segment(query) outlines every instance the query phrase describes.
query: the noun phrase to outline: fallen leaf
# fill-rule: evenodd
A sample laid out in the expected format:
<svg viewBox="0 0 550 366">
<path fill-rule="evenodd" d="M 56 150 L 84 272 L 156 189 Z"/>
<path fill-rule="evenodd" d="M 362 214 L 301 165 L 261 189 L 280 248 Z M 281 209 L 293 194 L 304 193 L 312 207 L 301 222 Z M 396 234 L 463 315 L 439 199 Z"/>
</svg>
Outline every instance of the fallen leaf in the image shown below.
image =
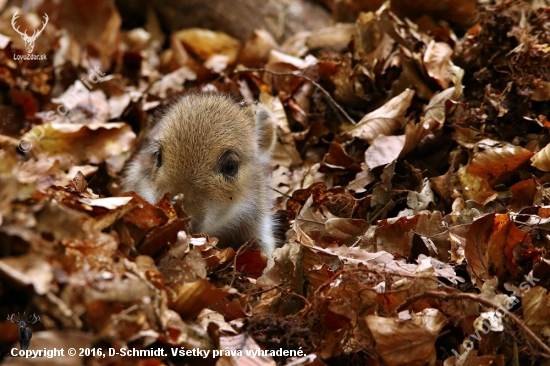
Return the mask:
<svg viewBox="0 0 550 366">
<path fill-rule="evenodd" d="M 360 138 L 372 144 L 375 140 L 381 136 L 387 136 L 391 135 L 403 127 L 405 114 L 410 105 L 415 92 L 414 90 L 407 89 L 399 95 L 395 97 L 378 109 L 364 116 L 361 120 L 352 130 L 348 132 L 351 136 Z M 369 167 L 374 167 L 369 164 Z"/>
<path fill-rule="evenodd" d="M 49 292 L 51 288 L 51 282 L 53 278 L 53 269 L 50 264 L 38 255 L 36 254 L 27 254 L 23 256 L 13 257 L 7 257 L 0 259 L 0 272 L 5 276 L 22 288 L 32 285 L 37 294 L 43 295 Z"/>
<path fill-rule="evenodd" d="M 550 316 L 549 318 L 548 308 L 550 305 L 550 298 L 546 289 L 540 286 L 534 286 L 532 287 L 528 287 L 522 295 L 522 305 L 525 324 L 532 330 L 537 333 L 544 331 L 548 328 Z"/>
<path fill-rule="evenodd" d="M 197 77 L 196 73 L 186 66 L 182 66 L 176 70 L 171 73 L 165 75 L 159 80 L 152 84 L 150 88 L 149 93 L 153 95 L 156 95 L 160 98 L 166 98 L 169 93 L 172 93 L 182 91 L 184 82 L 188 80 L 195 80 Z"/>
<path fill-rule="evenodd" d="M 220 350 L 224 351 L 227 350 L 238 350 L 242 352 L 243 357 L 233 356 L 223 356 L 229 364 L 240 363 L 258 366 L 276 366 L 277 364 L 271 356 L 266 356 L 257 353 L 262 350 L 260 347 L 248 333 L 244 333 L 235 336 L 227 337 L 220 337 Z"/>
<path fill-rule="evenodd" d="M 185 317 L 193 317 L 198 314 L 202 310 L 212 304 L 213 304 L 232 293 L 231 289 L 218 289 L 206 279 L 198 279 L 197 281 L 190 283 L 185 283 L 178 286 L 174 290 L 176 293 L 176 298 L 172 308 Z"/>
<path fill-rule="evenodd" d="M 505 177 L 510 173 L 514 172 L 533 157 L 533 153 L 519 146 L 507 146 L 503 147 L 489 148 L 474 154 L 472 161 L 468 165 L 466 170 L 468 174 L 476 175 L 486 180 L 490 186 L 494 186 L 500 179 Z"/>
<path fill-rule="evenodd" d="M 428 105 L 424 109 L 425 113 L 424 116 L 425 120 L 429 123 L 433 120 L 439 123 L 439 128 L 443 127 L 446 117 L 446 100 L 455 100 L 459 98 L 462 92 L 455 87 L 451 87 L 440 92 L 432 97 Z"/>
<path fill-rule="evenodd" d="M 486 180 L 476 175 L 469 174 L 467 171 L 467 167 L 463 167 L 459 169 L 458 176 L 463 188 L 463 192 L 462 192 L 467 199 L 471 199 L 482 204 L 486 204 L 496 198 L 498 194 L 492 189 Z"/>
<path fill-rule="evenodd" d="M 237 62 L 249 67 L 258 67 L 266 63 L 269 58 L 271 50 L 278 48 L 278 44 L 270 33 L 264 30 L 256 29 L 250 37 L 245 43 L 243 49 L 240 51 Z"/>
<path fill-rule="evenodd" d="M 433 39 L 428 45 L 423 60 L 428 73 L 432 77 L 436 80 L 443 89 L 448 89 L 451 79 L 451 78 L 447 70 L 453 65 L 451 59 L 454 50 L 445 42 L 435 42 Z"/>
<path fill-rule="evenodd" d="M 231 63 L 235 62 L 241 47 L 241 42 L 224 33 L 198 28 L 189 28 L 177 32 L 174 36 L 182 42 L 187 49 L 194 53 L 202 59 L 207 60 L 216 55 L 222 55 L 228 57 L 227 63 Z"/>
<path fill-rule="evenodd" d="M 412 191 L 408 193 L 407 198 L 407 205 L 417 213 L 420 211 L 427 209 L 430 203 L 434 202 L 434 195 L 431 189 L 430 184 L 427 178 L 424 181 L 423 186 L 421 192 L 416 192 Z"/>
<path fill-rule="evenodd" d="M 365 161 L 371 170 L 372 169 L 382 165 L 386 165 L 398 159 L 404 146 L 406 138 L 405 135 L 397 136 L 391 136 L 379 135 L 372 143 L 372 145 L 365 151 Z"/>
<path fill-rule="evenodd" d="M 52 123 L 39 127 L 40 139 L 36 140 L 34 136 L 29 132 L 22 137 L 31 141 L 33 148 L 59 160 L 62 168 L 68 168 L 74 164 L 80 165 L 86 163 L 98 164 L 105 161 L 109 157 L 121 154 L 127 152 L 132 148 L 136 136 L 127 123 L 101 123 L 96 122 L 89 124 L 66 124 Z"/>
<path fill-rule="evenodd" d="M 424 365 L 427 361 L 431 364 L 435 363 L 436 357 L 435 341 L 437 340 L 439 332 L 447 322 L 446 318 L 436 309 L 425 309 L 420 313 L 411 313 L 412 319 L 408 320 L 400 320 L 397 318 L 389 318 L 372 315 L 366 316 L 366 321 L 376 343 L 376 348 L 385 364 L 398 365 Z"/>
<path fill-rule="evenodd" d="M 540 170 L 545 172 L 550 171 L 550 144 L 548 144 L 533 156 L 532 155 L 531 160 L 532 164 L 531 165 Z"/>
<path fill-rule="evenodd" d="M 357 172 L 355 179 L 348 184 L 347 189 L 355 191 L 357 193 L 361 193 L 366 191 L 365 187 L 374 181 L 375 177 L 373 173 L 369 169 L 366 163 L 361 163 L 361 172 Z"/>
</svg>

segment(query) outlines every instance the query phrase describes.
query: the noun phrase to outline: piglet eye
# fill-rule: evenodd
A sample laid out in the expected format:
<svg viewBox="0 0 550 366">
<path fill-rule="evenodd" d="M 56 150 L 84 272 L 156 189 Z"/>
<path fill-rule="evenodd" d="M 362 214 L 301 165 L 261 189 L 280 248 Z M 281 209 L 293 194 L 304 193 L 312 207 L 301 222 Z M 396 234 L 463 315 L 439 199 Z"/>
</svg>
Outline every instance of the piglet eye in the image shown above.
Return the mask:
<svg viewBox="0 0 550 366">
<path fill-rule="evenodd" d="M 236 156 L 231 151 L 227 151 L 220 157 L 219 161 L 219 165 L 221 174 L 228 178 L 235 177 L 238 173 L 239 167 L 239 163 Z"/>
<path fill-rule="evenodd" d="M 239 167 L 238 161 L 230 159 L 232 160 L 228 160 L 223 163 L 221 171 L 223 175 L 230 177 L 233 177 L 237 175 Z"/>
<path fill-rule="evenodd" d="M 154 158 L 156 158 L 156 167 L 159 168 L 162 166 L 162 149 L 158 149 L 154 154 Z"/>
</svg>

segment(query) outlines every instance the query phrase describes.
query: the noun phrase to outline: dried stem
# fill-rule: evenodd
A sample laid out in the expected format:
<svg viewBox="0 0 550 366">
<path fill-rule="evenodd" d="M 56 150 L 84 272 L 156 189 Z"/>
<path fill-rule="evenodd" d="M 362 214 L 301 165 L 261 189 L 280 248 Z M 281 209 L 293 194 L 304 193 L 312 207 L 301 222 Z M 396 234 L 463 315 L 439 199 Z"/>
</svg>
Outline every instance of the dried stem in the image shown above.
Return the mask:
<svg viewBox="0 0 550 366">
<path fill-rule="evenodd" d="M 439 298 L 443 300 L 454 299 L 459 299 L 472 300 L 488 307 L 495 308 L 495 309 L 499 308 L 499 304 L 493 302 L 476 294 L 454 292 L 436 291 L 425 291 L 427 292 L 410 297 L 395 310 L 400 312 L 416 301 L 422 298 L 429 297 Z M 506 315 L 526 334 L 546 353 L 541 354 L 543 357 L 550 358 L 550 348 L 530 329 L 523 323 L 524 322 L 511 312 L 507 312 Z"/>
<path fill-rule="evenodd" d="M 307 80 L 320 90 L 323 94 L 331 103 L 345 118 L 348 122 L 354 125 L 357 124 L 337 102 L 331 97 L 330 93 L 319 84 L 308 76 L 291 72 L 280 72 L 272 71 L 268 69 L 264 68 L 253 68 L 251 69 L 233 70 L 232 74 L 248 73 L 259 72 L 265 72 L 272 75 L 279 76 L 292 76 Z"/>
</svg>

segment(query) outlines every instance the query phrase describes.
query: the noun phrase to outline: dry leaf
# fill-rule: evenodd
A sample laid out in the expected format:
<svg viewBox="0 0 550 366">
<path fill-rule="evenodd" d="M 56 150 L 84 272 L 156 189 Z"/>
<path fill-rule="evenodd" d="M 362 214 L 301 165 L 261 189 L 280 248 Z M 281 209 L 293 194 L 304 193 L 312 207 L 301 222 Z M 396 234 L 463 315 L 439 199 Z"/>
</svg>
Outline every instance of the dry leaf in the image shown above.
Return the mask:
<svg viewBox="0 0 550 366">
<path fill-rule="evenodd" d="M 357 193 L 361 193 L 366 191 L 365 187 L 375 180 L 374 173 L 371 173 L 366 163 L 361 163 L 361 172 L 358 172 L 354 180 L 350 182 L 346 188 L 354 191 Z"/>
<path fill-rule="evenodd" d="M 228 337 L 220 337 L 220 349 L 224 351 L 227 350 L 238 350 L 242 352 L 243 357 L 233 356 L 224 356 L 230 364 L 239 364 L 254 366 L 276 366 L 277 364 L 271 356 L 265 356 L 258 353 L 261 349 L 261 348 L 248 333 L 245 333 L 234 336 Z"/>
<path fill-rule="evenodd" d="M 379 135 L 372 143 L 372 145 L 365 151 L 365 161 L 371 170 L 372 169 L 379 166 L 386 165 L 399 158 L 405 144 L 406 139 L 405 135 L 397 136 L 391 136 Z"/>
<path fill-rule="evenodd" d="M 166 98 L 169 92 L 175 93 L 174 92 L 182 91 L 184 82 L 188 80 L 195 80 L 197 77 L 196 73 L 186 66 L 182 66 L 176 70 L 171 73 L 164 76 L 153 84 L 151 86 L 149 93 L 153 95 L 156 95 L 161 98 Z"/>
<path fill-rule="evenodd" d="M 531 165 L 538 169 L 542 171 L 550 171 L 550 144 L 547 144 L 547 145 L 533 156 L 532 156 L 531 160 L 532 164 Z"/>
<path fill-rule="evenodd" d="M 504 146 L 506 147 L 489 148 L 475 154 L 471 162 L 467 167 L 466 171 L 470 174 L 476 175 L 486 180 L 493 187 L 500 179 L 520 168 L 524 164 L 533 156 L 533 153 L 519 146 Z"/>
<path fill-rule="evenodd" d="M 207 60 L 214 56 L 220 55 L 228 57 L 227 62 L 231 63 L 235 62 L 241 47 L 241 42 L 233 38 L 224 33 L 198 28 L 189 28 L 177 32 L 174 36 L 182 42 L 187 49 L 194 53 L 202 59 Z"/>
<path fill-rule="evenodd" d="M 550 319 L 548 311 L 550 303 L 550 298 L 546 289 L 540 286 L 534 286 L 529 288 L 522 294 L 522 305 L 525 323 L 529 328 L 537 333 L 548 328 Z M 531 283 L 536 283 L 533 279 Z"/>
<path fill-rule="evenodd" d="M 399 95 L 389 101 L 380 108 L 364 116 L 361 120 L 352 130 L 348 132 L 351 136 L 360 138 L 372 144 L 375 139 L 380 136 L 387 136 L 391 135 L 397 131 L 403 126 L 405 114 L 410 104 L 415 93 L 414 90 L 407 89 Z M 369 164 L 369 167 L 374 167 Z"/>
<path fill-rule="evenodd" d="M 434 365 L 436 358 L 436 352 L 435 345 L 439 332 L 447 322 L 446 318 L 436 309 L 425 309 L 420 313 L 412 314 L 412 319 L 408 320 L 401 320 L 397 318 L 388 318 L 371 315 L 366 317 L 366 321 L 376 343 L 376 347 L 382 359 L 386 364 L 397 365 L 424 365 L 427 363 Z"/>
<path fill-rule="evenodd" d="M 96 164 L 103 162 L 109 157 L 129 151 L 132 147 L 136 136 L 132 131 L 129 125 L 122 123 L 94 123 L 85 125 L 79 124 L 66 124 L 50 123 L 40 128 L 40 140 L 36 140 L 34 135 L 30 133 L 25 134 L 23 138 L 27 138 L 38 151 L 59 159 L 63 168 L 69 167 L 73 164 L 93 163 Z"/>
<path fill-rule="evenodd" d="M 431 124 L 433 120 L 439 122 L 439 129 L 443 126 L 446 116 L 446 100 L 455 100 L 459 98 L 461 92 L 455 87 L 451 87 L 437 94 L 432 97 L 429 104 L 424 108 L 425 112 L 424 118 L 427 122 Z"/>
<path fill-rule="evenodd" d="M 463 189 L 462 193 L 467 199 L 471 199 L 484 205 L 493 200 L 497 197 L 497 192 L 493 191 L 490 186 L 486 180 L 476 175 L 469 174 L 467 171 L 467 167 L 463 167 L 459 169 L 458 176 L 462 185 Z"/>
<path fill-rule="evenodd" d="M 198 314 L 202 310 L 212 304 L 226 297 L 233 292 L 229 289 L 218 289 L 206 279 L 198 279 L 197 281 L 190 283 L 185 283 L 181 284 L 174 289 L 177 295 L 173 308 L 175 310 L 181 315 L 185 317 L 192 317 Z"/>
<path fill-rule="evenodd" d="M 257 29 L 251 37 L 246 42 L 238 57 L 237 62 L 249 67 L 258 67 L 266 63 L 269 58 L 271 50 L 278 48 L 278 45 L 274 38 L 266 30 Z"/>
<path fill-rule="evenodd" d="M 417 213 L 420 211 L 427 209 L 430 203 L 434 202 L 434 195 L 431 189 L 430 184 L 427 178 L 424 181 L 423 186 L 421 192 L 416 192 L 412 191 L 408 193 L 407 198 L 407 205 Z"/>
<path fill-rule="evenodd" d="M 435 79 L 443 89 L 448 89 L 451 79 L 448 69 L 453 66 L 451 59 L 454 50 L 445 42 L 435 42 L 433 39 L 428 45 L 423 60 L 426 68 L 429 75 Z"/>
</svg>

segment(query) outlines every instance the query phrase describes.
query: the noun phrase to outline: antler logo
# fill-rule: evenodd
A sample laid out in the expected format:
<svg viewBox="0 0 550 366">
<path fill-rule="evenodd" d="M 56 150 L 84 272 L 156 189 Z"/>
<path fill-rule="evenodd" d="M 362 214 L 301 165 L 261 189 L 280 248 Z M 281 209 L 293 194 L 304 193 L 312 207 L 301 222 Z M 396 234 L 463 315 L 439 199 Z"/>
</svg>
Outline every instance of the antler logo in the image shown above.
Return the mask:
<svg viewBox="0 0 550 366">
<path fill-rule="evenodd" d="M 32 331 L 26 326 L 30 324 L 34 324 L 39 321 L 42 322 L 41 318 L 33 313 L 32 315 L 25 319 L 25 312 L 23 316 L 17 313 L 17 318 L 14 319 L 15 315 L 16 314 L 8 315 L 7 319 L 13 323 L 19 326 L 19 341 L 21 350 L 27 350 L 30 344 L 30 341 L 32 337 Z"/>
<path fill-rule="evenodd" d="M 33 34 L 30 36 L 27 35 L 26 30 L 23 32 L 19 31 L 19 25 L 16 29 L 16 25 L 15 23 L 18 16 L 18 11 L 16 11 L 12 18 L 11 24 L 14 30 L 21 35 L 22 38 L 25 43 L 25 48 L 26 46 L 27 53 L 32 53 L 33 49 L 34 49 L 35 41 L 45 28 L 47 24 L 49 19 L 46 13 L 44 15 L 45 23 L 44 21 L 41 30 L 34 30 Z"/>
</svg>

